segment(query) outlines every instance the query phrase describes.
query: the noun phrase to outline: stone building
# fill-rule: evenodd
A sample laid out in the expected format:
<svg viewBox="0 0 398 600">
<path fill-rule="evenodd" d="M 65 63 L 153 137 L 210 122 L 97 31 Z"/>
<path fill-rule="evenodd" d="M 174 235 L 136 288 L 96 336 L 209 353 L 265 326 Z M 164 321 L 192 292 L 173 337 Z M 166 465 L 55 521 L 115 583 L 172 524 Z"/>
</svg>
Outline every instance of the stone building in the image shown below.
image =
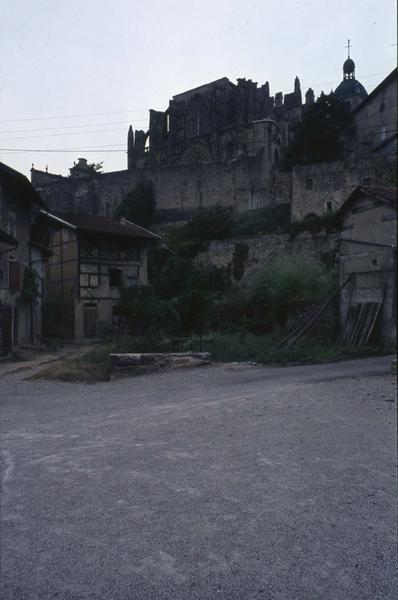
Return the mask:
<svg viewBox="0 0 398 600">
<path fill-rule="evenodd" d="M 158 236 L 124 219 L 117 219 L 101 216 L 71 215 L 60 213 L 55 214 L 42 212 L 42 220 L 50 222 L 50 238 L 49 247 L 52 253 L 47 266 L 47 291 L 46 330 L 56 336 L 79 339 L 84 338 L 93 338 L 114 331 L 115 308 L 119 302 L 121 285 L 127 287 L 147 285 L 147 248 L 150 243 L 159 240 Z"/>
<path fill-rule="evenodd" d="M 153 186 L 158 212 L 163 219 L 176 220 L 187 218 L 195 209 L 216 204 L 235 207 L 239 211 L 290 202 L 290 188 L 285 175 L 277 173 L 281 150 L 289 141 L 294 125 L 301 121 L 303 110 L 314 102 L 314 92 L 309 88 L 303 104 L 299 80 L 296 76 L 293 91 L 283 97 L 282 92 L 271 96 L 268 81 L 260 87 L 250 80 L 240 79 L 235 84 L 224 78 L 174 96 L 165 111 L 150 111 L 148 131 L 134 131 L 130 126 L 127 145 L 128 170 L 99 174 L 88 167 L 86 159 L 82 158 L 71 168 L 69 177 L 63 177 L 35 169 L 31 171 L 32 183 L 42 194 L 51 210 L 110 216 L 125 194 L 140 181 L 150 181 Z"/>
<path fill-rule="evenodd" d="M 298 220 L 314 214 L 319 214 L 339 209 L 353 190 L 359 186 L 387 186 L 392 184 L 396 169 L 397 141 L 397 69 L 395 69 L 368 95 L 366 94 L 363 99 L 352 112 L 355 118 L 356 133 L 354 147 L 348 159 L 329 163 L 316 163 L 293 167 L 292 174 L 291 216 L 293 220 Z M 352 78 L 347 80 L 352 85 Z M 350 88 L 343 88 L 348 93 Z"/>
<path fill-rule="evenodd" d="M 70 177 L 64 177 L 32 168 L 32 183 L 40 192 L 52 211 L 110 216 L 123 197 L 141 181 L 151 182 L 154 190 L 158 217 L 164 221 L 187 220 L 195 209 L 216 205 L 233 206 L 238 212 L 283 204 L 291 204 L 291 219 L 297 219 L 338 209 L 357 185 L 387 185 L 396 155 L 396 69 L 368 96 L 364 86 L 355 78 L 355 63 L 349 56 L 343 65 L 343 79 L 334 92 L 337 98 L 348 104 L 355 117 L 358 134 L 356 144 L 350 157 L 344 161 L 310 164 L 296 167 L 290 172 L 282 172 L 279 167 L 282 152 L 294 133 L 294 128 L 302 119 L 304 113 L 314 102 L 314 92 L 309 88 L 303 101 L 299 78 L 295 79 L 293 92 L 283 95 L 279 92 L 272 96 L 268 82 L 260 86 L 251 80 L 238 79 L 236 85 L 225 77 L 174 96 L 165 111 L 150 111 L 148 130 L 128 131 L 127 152 L 127 170 L 98 174 L 82 157 L 70 170 Z"/>
<path fill-rule="evenodd" d="M 340 209 L 343 224 L 340 240 L 340 284 L 344 283 L 349 276 L 353 276 L 352 285 L 348 285 L 342 290 L 340 308 L 341 321 L 343 328 L 349 317 L 352 322 L 347 324 L 352 328 L 347 334 L 349 339 L 344 340 L 349 343 L 359 343 L 363 331 L 362 343 L 366 343 L 366 336 L 372 333 L 368 328 L 379 319 L 378 336 L 382 343 L 394 343 L 396 336 L 396 262 L 397 192 L 396 188 L 359 186 L 353 191 Z"/>
<path fill-rule="evenodd" d="M 380 159 L 380 161 L 387 159 L 392 161 L 396 160 L 397 148 L 397 99 L 398 69 L 396 68 L 372 91 L 354 111 L 356 127 L 356 154 L 357 158 L 362 158 L 370 155 Z"/>
<path fill-rule="evenodd" d="M 21 344 L 32 344 L 39 343 L 41 338 L 41 307 L 44 278 L 44 270 L 43 263 L 49 252 L 34 233 L 34 226 L 41 209 L 45 208 L 44 202 L 25 176 L 0 162 L 0 355 Z"/>
</svg>

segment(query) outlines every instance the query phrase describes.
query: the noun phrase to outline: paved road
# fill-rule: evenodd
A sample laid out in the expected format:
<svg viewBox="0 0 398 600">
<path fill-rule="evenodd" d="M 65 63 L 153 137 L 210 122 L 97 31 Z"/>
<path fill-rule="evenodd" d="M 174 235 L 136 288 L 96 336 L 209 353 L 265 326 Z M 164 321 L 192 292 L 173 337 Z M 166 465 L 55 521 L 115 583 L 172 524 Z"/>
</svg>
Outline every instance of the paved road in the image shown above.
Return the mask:
<svg viewBox="0 0 398 600">
<path fill-rule="evenodd" d="M 170 600 L 245 599 L 328 600 L 395 600 L 396 519 L 396 402 L 390 370 L 391 358 L 383 357 L 316 366 L 274 368 L 228 365 L 172 372 L 92 385 L 19 380 L 15 375 L 0 379 L 2 402 L 2 457 L 3 461 L 1 599 L 6 600 Z"/>
</svg>

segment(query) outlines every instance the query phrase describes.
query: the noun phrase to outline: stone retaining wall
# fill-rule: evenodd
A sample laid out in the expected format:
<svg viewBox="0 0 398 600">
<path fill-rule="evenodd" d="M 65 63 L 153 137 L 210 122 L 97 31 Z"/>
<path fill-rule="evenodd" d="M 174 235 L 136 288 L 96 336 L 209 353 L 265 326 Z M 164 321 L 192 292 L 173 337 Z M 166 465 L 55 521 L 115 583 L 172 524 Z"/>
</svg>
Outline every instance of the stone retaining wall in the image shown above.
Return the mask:
<svg viewBox="0 0 398 600">
<path fill-rule="evenodd" d="M 288 234 L 269 234 L 257 236 L 210 242 L 207 250 L 198 254 L 195 260 L 198 265 L 222 267 L 233 273 L 234 256 L 238 245 L 247 244 L 247 258 L 244 263 L 243 275 L 239 283 L 243 288 L 249 284 L 258 269 L 268 261 L 284 257 L 301 257 L 305 259 L 313 259 L 319 262 L 327 262 L 334 263 L 337 250 L 337 239 L 335 235 L 322 234 L 314 236 L 305 231 L 292 240 Z"/>
</svg>

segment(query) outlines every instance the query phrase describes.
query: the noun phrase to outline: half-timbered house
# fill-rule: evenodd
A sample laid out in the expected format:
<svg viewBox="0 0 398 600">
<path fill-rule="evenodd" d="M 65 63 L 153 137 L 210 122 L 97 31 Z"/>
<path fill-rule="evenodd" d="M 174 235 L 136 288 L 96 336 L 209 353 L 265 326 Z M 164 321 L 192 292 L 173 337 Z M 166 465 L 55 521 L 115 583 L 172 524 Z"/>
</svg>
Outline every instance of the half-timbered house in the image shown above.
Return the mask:
<svg viewBox="0 0 398 600">
<path fill-rule="evenodd" d="M 142 286 L 147 285 L 147 251 L 148 245 L 159 240 L 159 236 L 125 219 L 97 216 L 46 213 L 42 215 L 50 221 L 50 237 L 49 246 L 53 254 L 48 262 L 47 285 L 47 304 L 49 308 L 49 319 L 55 315 L 62 315 L 62 322 L 55 325 L 55 330 L 65 337 L 78 339 L 85 338 L 95 338 L 111 332 L 114 328 L 121 287 Z M 50 308 L 58 305 L 58 311 Z"/>
</svg>

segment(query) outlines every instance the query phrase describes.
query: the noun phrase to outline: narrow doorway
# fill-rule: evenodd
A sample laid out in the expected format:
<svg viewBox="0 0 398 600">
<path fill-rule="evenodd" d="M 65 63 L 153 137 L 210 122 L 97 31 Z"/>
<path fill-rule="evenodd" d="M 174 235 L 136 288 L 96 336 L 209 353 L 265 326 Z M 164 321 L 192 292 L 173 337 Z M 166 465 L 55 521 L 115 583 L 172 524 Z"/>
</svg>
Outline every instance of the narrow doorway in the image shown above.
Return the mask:
<svg viewBox="0 0 398 600">
<path fill-rule="evenodd" d="M 97 314 L 97 305 L 85 305 L 83 309 L 83 333 L 84 337 L 88 338 L 97 337 L 97 325 L 98 321 Z"/>
</svg>

